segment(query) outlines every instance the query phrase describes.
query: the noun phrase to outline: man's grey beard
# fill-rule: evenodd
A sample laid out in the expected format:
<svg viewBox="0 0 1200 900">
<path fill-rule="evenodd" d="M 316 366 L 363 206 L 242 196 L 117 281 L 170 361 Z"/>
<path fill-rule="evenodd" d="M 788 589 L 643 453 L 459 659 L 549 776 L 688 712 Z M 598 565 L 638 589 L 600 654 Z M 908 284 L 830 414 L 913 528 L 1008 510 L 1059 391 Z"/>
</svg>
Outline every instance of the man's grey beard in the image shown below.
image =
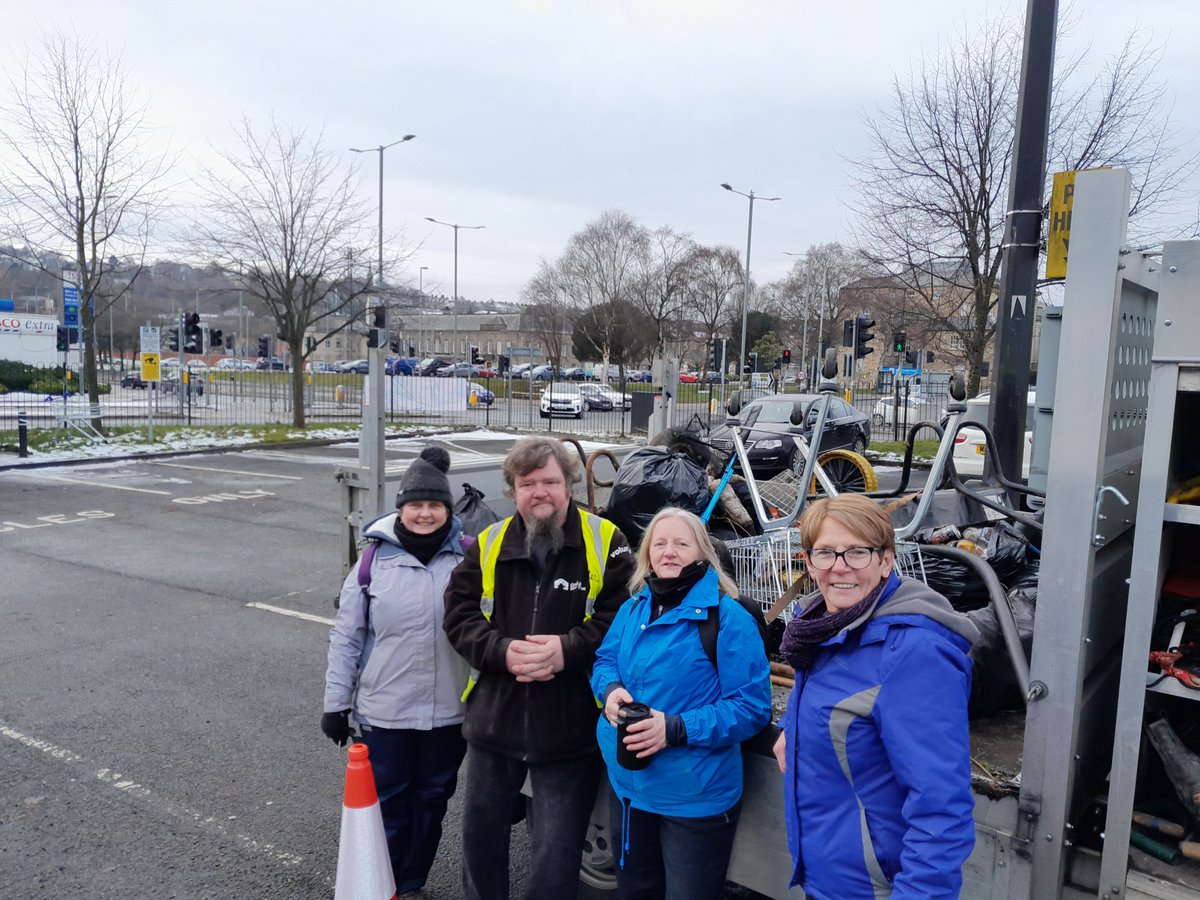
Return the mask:
<svg viewBox="0 0 1200 900">
<path fill-rule="evenodd" d="M 564 543 L 564 530 L 557 520 L 557 516 L 553 516 L 543 519 L 535 517 L 526 522 L 526 531 L 525 542 L 527 555 L 535 556 L 535 546 L 549 544 L 549 552 L 556 553 L 560 551 Z"/>
</svg>

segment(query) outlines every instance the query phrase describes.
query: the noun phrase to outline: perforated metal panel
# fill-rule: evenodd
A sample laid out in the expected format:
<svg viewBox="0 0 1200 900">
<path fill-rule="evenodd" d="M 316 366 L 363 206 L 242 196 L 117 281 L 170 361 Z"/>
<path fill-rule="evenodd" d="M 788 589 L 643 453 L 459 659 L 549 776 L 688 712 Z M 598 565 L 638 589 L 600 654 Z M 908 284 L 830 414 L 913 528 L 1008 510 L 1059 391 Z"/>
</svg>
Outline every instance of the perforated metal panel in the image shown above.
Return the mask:
<svg viewBox="0 0 1200 900">
<path fill-rule="evenodd" d="M 1108 439 L 1109 455 L 1140 448 L 1144 444 L 1149 392 L 1149 380 L 1154 337 L 1154 314 L 1155 300 L 1137 285 L 1126 282 L 1121 297 L 1121 305 L 1112 364 L 1108 425 L 1110 433 Z"/>
</svg>

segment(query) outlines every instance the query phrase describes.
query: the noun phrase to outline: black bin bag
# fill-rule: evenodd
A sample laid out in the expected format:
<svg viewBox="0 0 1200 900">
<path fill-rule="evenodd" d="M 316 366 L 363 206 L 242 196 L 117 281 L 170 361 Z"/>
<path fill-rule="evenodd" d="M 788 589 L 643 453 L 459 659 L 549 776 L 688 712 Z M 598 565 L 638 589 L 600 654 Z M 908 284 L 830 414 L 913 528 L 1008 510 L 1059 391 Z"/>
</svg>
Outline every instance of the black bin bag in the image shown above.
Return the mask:
<svg viewBox="0 0 1200 900">
<path fill-rule="evenodd" d="M 455 502 L 453 512 L 460 520 L 465 535 L 476 536 L 493 523 L 500 521 L 501 517 L 485 503 L 483 492 L 469 484 L 464 482 L 463 487 L 464 491 L 462 496 Z"/>
<path fill-rule="evenodd" d="M 620 465 L 604 515 L 620 528 L 632 546 L 636 546 L 656 513 L 664 507 L 676 506 L 698 514 L 702 514 L 712 496 L 704 468 L 685 456 L 659 447 L 645 447 L 631 453 Z"/>
</svg>

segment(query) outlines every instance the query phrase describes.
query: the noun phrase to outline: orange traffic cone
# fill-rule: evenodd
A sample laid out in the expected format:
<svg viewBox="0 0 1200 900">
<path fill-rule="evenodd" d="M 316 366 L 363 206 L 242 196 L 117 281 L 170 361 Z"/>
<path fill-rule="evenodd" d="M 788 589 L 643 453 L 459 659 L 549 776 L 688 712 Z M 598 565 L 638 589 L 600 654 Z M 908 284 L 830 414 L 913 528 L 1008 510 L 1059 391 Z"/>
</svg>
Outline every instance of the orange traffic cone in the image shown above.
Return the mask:
<svg viewBox="0 0 1200 900">
<path fill-rule="evenodd" d="M 360 743 L 349 748 L 334 900 L 394 900 L 397 894 L 386 840 L 381 811 L 366 746 Z"/>
</svg>

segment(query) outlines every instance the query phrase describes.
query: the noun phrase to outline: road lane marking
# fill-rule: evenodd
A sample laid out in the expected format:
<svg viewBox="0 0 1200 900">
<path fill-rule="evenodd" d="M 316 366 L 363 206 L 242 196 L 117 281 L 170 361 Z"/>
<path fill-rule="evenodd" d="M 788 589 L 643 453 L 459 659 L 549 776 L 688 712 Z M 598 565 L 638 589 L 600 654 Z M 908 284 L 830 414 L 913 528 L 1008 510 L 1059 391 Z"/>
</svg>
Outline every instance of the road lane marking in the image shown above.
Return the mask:
<svg viewBox="0 0 1200 900">
<path fill-rule="evenodd" d="M 124 775 L 107 768 L 101 768 L 91 773 L 97 781 L 175 818 L 192 823 L 204 829 L 215 831 L 224 837 L 233 839 L 246 850 L 262 855 L 288 866 L 295 866 L 304 863 L 304 857 L 278 849 L 275 845 L 228 829 L 218 817 L 204 814 L 155 795 L 153 791 Z M 49 757 L 80 768 L 90 768 L 90 764 L 84 757 L 69 750 L 25 734 L 0 721 L 0 736 L 14 740 Z"/>
<path fill-rule="evenodd" d="M 490 455 L 482 451 L 473 449 L 473 448 L 464 447 L 451 441 L 443 440 L 438 440 L 439 443 L 465 453 L 470 453 L 476 456 L 485 456 Z"/>
<path fill-rule="evenodd" d="M 157 495 L 170 496 L 170 492 L 150 489 L 138 488 L 123 485 L 119 485 L 98 481 L 91 481 L 58 475 L 51 475 L 43 473 L 35 473 L 17 472 L 16 474 L 24 477 L 66 482 L 76 484 Z"/>
<path fill-rule="evenodd" d="M 252 608 L 301 619 L 331 626 L 334 624 L 334 619 L 318 616 L 316 615 L 257 602 L 246 603 L 246 607 Z"/>
<path fill-rule="evenodd" d="M 244 475 L 265 478 L 272 478 L 284 480 L 305 480 L 300 476 L 290 476 L 226 469 L 215 467 L 210 467 L 160 462 L 153 462 L 152 465 L 213 472 L 228 474 Z"/>
</svg>

